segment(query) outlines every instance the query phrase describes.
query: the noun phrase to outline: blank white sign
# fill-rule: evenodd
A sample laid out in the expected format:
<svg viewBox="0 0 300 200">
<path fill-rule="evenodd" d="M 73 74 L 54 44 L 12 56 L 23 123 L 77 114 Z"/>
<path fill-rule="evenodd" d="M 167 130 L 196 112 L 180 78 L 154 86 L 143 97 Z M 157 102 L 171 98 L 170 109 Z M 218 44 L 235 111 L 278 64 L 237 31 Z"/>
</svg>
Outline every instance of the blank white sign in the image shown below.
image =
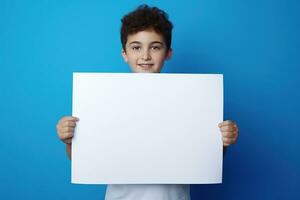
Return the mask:
<svg viewBox="0 0 300 200">
<path fill-rule="evenodd" d="M 223 76 L 219 74 L 164 74 L 142 73 L 73 73 L 73 116 L 77 116 L 80 120 L 77 125 L 72 143 L 72 183 L 93 184 L 189 184 L 222 183 L 222 165 L 223 147 L 221 133 L 217 124 L 223 121 Z"/>
</svg>

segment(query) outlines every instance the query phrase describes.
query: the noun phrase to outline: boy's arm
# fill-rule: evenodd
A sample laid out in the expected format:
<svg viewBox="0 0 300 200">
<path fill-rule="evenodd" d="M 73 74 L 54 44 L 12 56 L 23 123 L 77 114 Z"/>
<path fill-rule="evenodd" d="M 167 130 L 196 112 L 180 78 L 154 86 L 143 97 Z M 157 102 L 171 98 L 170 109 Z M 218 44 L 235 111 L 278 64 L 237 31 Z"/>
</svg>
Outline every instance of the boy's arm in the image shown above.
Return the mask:
<svg viewBox="0 0 300 200">
<path fill-rule="evenodd" d="M 66 144 L 66 151 L 69 159 L 71 160 L 71 144 Z"/>
</svg>

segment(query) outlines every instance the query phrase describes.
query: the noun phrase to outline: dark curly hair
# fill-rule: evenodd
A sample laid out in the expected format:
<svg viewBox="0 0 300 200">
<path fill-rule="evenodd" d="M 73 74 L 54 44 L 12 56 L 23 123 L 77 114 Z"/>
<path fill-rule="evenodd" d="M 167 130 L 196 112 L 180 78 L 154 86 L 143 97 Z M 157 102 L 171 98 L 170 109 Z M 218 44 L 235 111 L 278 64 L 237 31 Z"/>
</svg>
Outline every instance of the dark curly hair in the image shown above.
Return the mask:
<svg viewBox="0 0 300 200">
<path fill-rule="evenodd" d="M 128 36 L 128 35 L 137 33 L 137 32 L 146 30 L 150 28 L 153 28 L 155 32 L 156 32 L 162 35 L 165 41 L 167 49 L 167 51 L 170 49 L 171 45 L 173 24 L 169 21 L 168 16 L 168 14 L 162 10 L 156 7 L 151 7 L 145 4 L 138 7 L 133 11 L 124 16 L 121 20 L 122 23 L 120 32 L 121 34 L 121 41 L 123 49 L 126 51 L 125 47 L 127 42 Z"/>
</svg>

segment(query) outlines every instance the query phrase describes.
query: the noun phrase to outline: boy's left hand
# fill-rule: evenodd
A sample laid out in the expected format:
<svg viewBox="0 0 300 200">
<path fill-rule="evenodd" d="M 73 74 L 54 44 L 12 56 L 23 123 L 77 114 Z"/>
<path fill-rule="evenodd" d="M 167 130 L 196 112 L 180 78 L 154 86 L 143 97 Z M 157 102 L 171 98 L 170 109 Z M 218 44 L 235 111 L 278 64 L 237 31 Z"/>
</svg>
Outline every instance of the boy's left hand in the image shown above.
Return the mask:
<svg viewBox="0 0 300 200">
<path fill-rule="evenodd" d="M 238 135 L 238 128 L 237 124 L 232 121 L 228 120 L 222 122 L 218 125 L 222 134 L 223 146 L 226 147 L 230 145 L 235 143 L 237 139 Z"/>
</svg>

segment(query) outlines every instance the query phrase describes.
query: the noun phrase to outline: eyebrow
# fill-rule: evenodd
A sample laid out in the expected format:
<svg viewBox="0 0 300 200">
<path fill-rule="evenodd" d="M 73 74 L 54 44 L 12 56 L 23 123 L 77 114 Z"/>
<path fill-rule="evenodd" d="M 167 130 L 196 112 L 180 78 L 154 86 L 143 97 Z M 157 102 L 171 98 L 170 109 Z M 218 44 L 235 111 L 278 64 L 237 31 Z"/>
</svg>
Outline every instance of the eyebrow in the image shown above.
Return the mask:
<svg viewBox="0 0 300 200">
<path fill-rule="evenodd" d="M 162 42 L 158 41 L 154 41 L 149 44 L 151 45 L 156 44 L 157 43 L 163 46 L 164 44 Z M 129 43 L 129 45 L 136 44 L 143 44 L 141 42 L 137 41 L 133 41 Z"/>
</svg>

